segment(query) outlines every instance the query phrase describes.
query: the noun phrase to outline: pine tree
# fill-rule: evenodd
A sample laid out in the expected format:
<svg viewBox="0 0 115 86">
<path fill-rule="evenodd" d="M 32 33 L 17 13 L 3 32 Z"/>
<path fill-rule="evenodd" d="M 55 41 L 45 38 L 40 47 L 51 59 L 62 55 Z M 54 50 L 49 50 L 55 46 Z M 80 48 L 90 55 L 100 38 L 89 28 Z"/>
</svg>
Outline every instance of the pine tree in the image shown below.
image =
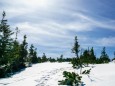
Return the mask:
<svg viewBox="0 0 115 86">
<path fill-rule="evenodd" d="M 42 62 L 46 62 L 47 60 L 45 53 L 43 53 L 42 60 Z"/>
<path fill-rule="evenodd" d="M 42 62 L 42 58 L 41 57 L 37 57 L 38 59 L 38 63 L 41 63 Z"/>
<path fill-rule="evenodd" d="M 32 59 L 32 63 L 38 63 L 37 53 L 36 49 L 37 51 L 37 47 L 35 50 L 34 48 L 33 58 Z"/>
<path fill-rule="evenodd" d="M 82 62 L 87 64 L 87 67 L 90 62 L 90 57 L 89 50 L 85 50 L 83 53 L 83 55 Z"/>
<path fill-rule="evenodd" d="M 13 46 L 13 39 L 10 37 L 14 34 L 13 33 L 10 28 L 11 27 L 7 24 L 7 20 L 5 18 L 6 14 L 4 11 L 2 15 L 2 20 L 0 22 L 0 77 L 4 77 L 9 75 L 6 74 L 9 72 L 11 63 L 10 64 L 11 60 L 10 62 L 11 54 L 12 54 L 11 50 Z"/>
<path fill-rule="evenodd" d="M 89 63 L 95 63 L 96 61 L 96 55 L 95 57 L 93 46 L 90 51 L 91 62 Z"/>
<path fill-rule="evenodd" d="M 7 24 L 7 20 L 5 18 L 6 15 L 4 11 L 3 13 L 2 15 L 2 19 L 0 23 L 0 66 L 8 64 L 8 60 L 10 56 L 11 52 L 12 45 L 13 43 L 13 39 L 10 37 L 14 34 L 13 33 L 10 28 L 11 27 Z"/>
<path fill-rule="evenodd" d="M 61 55 L 59 61 L 59 62 L 63 62 L 64 61 L 63 56 L 64 55 Z"/>
<path fill-rule="evenodd" d="M 24 63 L 26 62 L 28 53 L 27 49 L 28 43 L 26 41 L 26 37 L 27 39 L 26 35 L 24 35 L 24 39 L 21 45 L 20 46 L 20 58 L 19 59 L 20 63 L 20 67 L 23 68 L 25 67 L 25 64 Z"/>
<path fill-rule="evenodd" d="M 104 46 L 101 53 L 100 59 L 102 63 L 108 63 L 110 61 L 109 57 L 106 52 L 106 48 Z"/>
<path fill-rule="evenodd" d="M 32 43 L 29 50 L 29 59 L 28 57 L 29 62 L 33 63 L 32 62 L 32 61 L 34 54 L 34 47 Z"/>
<path fill-rule="evenodd" d="M 16 40 L 18 39 L 17 36 L 19 32 L 19 29 L 18 28 L 14 29 L 16 30 L 15 35 L 15 39 L 13 43 L 13 45 L 11 57 L 12 57 L 10 61 L 11 61 L 11 70 L 14 72 L 19 70 L 19 67 L 18 69 L 20 62 L 19 63 L 20 51 L 20 45 L 18 41 Z"/>
<path fill-rule="evenodd" d="M 76 58 L 80 57 L 78 56 L 80 44 L 79 46 L 77 36 L 75 36 L 75 41 L 74 45 L 72 49 L 72 52 L 76 54 L 75 55 L 78 57 Z"/>
<path fill-rule="evenodd" d="M 74 58 L 71 63 L 72 63 L 73 67 L 76 68 L 80 68 L 80 74 L 82 71 L 82 65 L 83 65 L 81 60 L 80 59 L 78 54 L 80 50 L 79 51 L 80 45 L 78 44 L 78 40 L 76 35 L 75 37 L 75 41 L 74 45 L 72 49 L 72 52 L 75 53 L 75 54 L 77 58 Z"/>
</svg>

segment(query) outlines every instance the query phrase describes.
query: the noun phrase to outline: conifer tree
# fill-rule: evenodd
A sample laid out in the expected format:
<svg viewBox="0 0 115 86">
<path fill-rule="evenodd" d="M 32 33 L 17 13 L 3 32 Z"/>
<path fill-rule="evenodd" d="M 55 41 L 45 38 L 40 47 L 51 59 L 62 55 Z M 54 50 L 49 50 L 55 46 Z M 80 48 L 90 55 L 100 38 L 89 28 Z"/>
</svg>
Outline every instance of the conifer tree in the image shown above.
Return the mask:
<svg viewBox="0 0 115 86">
<path fill-rule="evenodd" d="M 46 62 L 47 60 L 45 53 L 43 53 L 42 60 L 42 62 Z"/>
<path fill-rule="evenodd" d="M 29 62 L 32 62 L 32 59 L 34 55 L 34 47 L 32 43 L 29 50 L 29 60 L 28 58 Z"/>
<path fill-rule="evenodd" d="M 28 53 L 27 49 L 28 43 L 26 41 L 26 37 L 27 39 L 26 35 L 24 35 L 24 39 L 21 45 L 20 46 L 20 56 L 19 60 L 20 62 L 21 68 L 25 67 L 25 64 L 24 63 L 26 62 Z"/>
<path fill-rule="evenodd" d="M 80 45 L 78 44 L 78 40 L 76 35 L 75 37 L 75 41 L 74 45 L 72 49 L 72 52 L 75 53 L 75 54 L 77 58 L 74 58 L 71 63 L 72 63 L 73 67 L 76 68 L 80 68 L 80 74 L 82 71 L 82 65 L 83 65 L 81 60 L 80 59 L 78 54 L 80 50 L 79 51 Z"/>
<path fill-rule="evenodd" d="M 104 46 L 101 53 L 100 59 L 102 63 L 108 63 L 110 61 L 109 57 L 106 52 L 106 48 Z"/>
<path fill-rule="evenodd" d="M 37 57 L 38 59 L 38 63 L 41 63 L 42 62 L 42 58 L 41 57 Z"/>
<path fill-rule="evenodd" d="M 0 67 L 2 65 L 6 65 L 8 63 L 8 59 L 9 59 L 11 52 L 10 54 L 13 42 L 13 38 L 12 40 L 11 36 L 13 33 L 10 28 L 11 27 L 7 24 L 7 20 L 5 18 L 6 14 L 7 13 L 3 12 L 2 17 L 2 19 L 0 23 Z"/>
<path fill-rule="evenodd" d="M 89 50 L 85 50 L 83 53 L 83 55 L 82 62 L 87 64 L 87 67 L 90 62 Z"/>
<path fill-rule="evenodd" d="M 7 20 L 5 18 L 6 14 L 3 10 L 2 18 L 0 22 L 0 77 L 4 77 L 9 75 L 6 74 L 9 72 L 11 63 L 10 64 L 11 60 L 10 62 L 11 54 L 12 54 L 11 50 L 13 46 L 13 39 L 10 37 L 14 34 L 13 33 L 10 28 L 11 27 L 7 24 Z"/>
<path fill-rule="evenodd" d="M 32 61 L 32 63 L 38 63 L 37 52 L 36 50 L 38 49 L 36 47 L 34 50 Z"/>
<path fill-rule="evenodd" d="M 19 63 L 20 52 L 20 45 L 18 41 L 16 40 L 18 39 L 17 36 L 19 32 L 19 29 L 18 28 L 14 29 L 16 30 L 15 35 L 15 39 L 13 43 L 13 45 L 11 57 L 11 68 L 14 72 L 19 70 L 19 67 L 18 69 L 20 62 Z"/>
<path fill-rule="evenodd" d="M 76 35 L 75 37 L 75 41 L 74 45 L 72 49 L 72 52 L 76 54 L 75 55 L 78 57 L 76 58 L 80 57 L 78 56 L 80 45 L 78 44 L 78 40 Z"/>
<path fill-rule="evenodd" d="M 93 46 L 90 51 L 90 55 L 91 59 L 90 61 L 92 62 L 89 63 L 95 63 L 96 61 L 96 55 L 95 57 Z"/>
<path fill-rule="evenodd" d="M 64 61 L 63 56 L 62 54 L 59 59 L 59 62 L 63 62 Z"/>
</svg>

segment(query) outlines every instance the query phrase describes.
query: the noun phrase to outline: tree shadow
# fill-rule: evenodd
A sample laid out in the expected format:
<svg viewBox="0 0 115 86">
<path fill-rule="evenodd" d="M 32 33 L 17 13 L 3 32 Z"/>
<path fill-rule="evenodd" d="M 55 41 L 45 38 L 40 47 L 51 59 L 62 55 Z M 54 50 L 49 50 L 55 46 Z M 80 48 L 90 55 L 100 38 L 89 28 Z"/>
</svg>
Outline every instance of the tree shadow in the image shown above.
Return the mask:
<svg viewBox="0 0 115 86">
<path fill-rule="evenodd" d="M 82 81 L 80 86 L 85 86 L 87 84 L 83 84 L 85 83 L 83 82 Z"/>
</svg>

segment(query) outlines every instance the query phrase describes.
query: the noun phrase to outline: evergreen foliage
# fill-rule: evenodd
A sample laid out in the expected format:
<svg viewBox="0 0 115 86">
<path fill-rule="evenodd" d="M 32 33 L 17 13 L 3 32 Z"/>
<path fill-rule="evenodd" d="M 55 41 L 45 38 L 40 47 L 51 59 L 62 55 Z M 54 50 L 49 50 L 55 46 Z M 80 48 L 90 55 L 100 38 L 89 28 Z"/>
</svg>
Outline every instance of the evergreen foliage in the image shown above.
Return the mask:
<svg viewBox="0 0 115 86">
<path fill-rule="evenodd" d="M 103 47 L 100 58 L 100 62 L 102 63 L 106 63 L 110 62 L 109 56 L 108 56 L 106 52 L 106 48 L 104 47 Z"/>
<path fill-rule="evenodd" d="M 27 60 L 28 51 L 27 50 L 28 43 L 26 42 L 26 38 L 27 38 L 25 34 L 24 36 L 23 39 L 24 37 L 22 44 L 20 46 L 20 59 L 19 57 L 20 64 L 20 68 L 25 68 L 25 63 Z"/>
<path fill-rule="evenodd" d="M 15 73 L 16 72 L 21 70 L 21 69 L 26 67 L 25 63 L 28 62 L 27 56 L 28 58 L 28 52 L 27 48 L 28 44 L 26 41 L 26 37 L 27 38 L 25 34 L 24 37 L 22 44 L 19 43 L 17 39 L 18 39 L 18 36 L 19 30 L 20 29 L 16 28 L 15 37 L 15 39 L 12 38 L 12 35 L 15 33 L 10 29 L 10 25 L 7 24 L 7 20 L 5 18 L 6 15 L 5 12 L 3 12 L 1 21 L 0 22 L 0 78 L 5 77 L 7 77 Z M 37 63 L 38 60 L 37 55 L 36 49 L 34 49 L 32 63 Z"/>
<path fill-rule="evenodd" d="M 37 63 L 38 61 L 37 55 L 37 51 L 36 50 L 38 49 L 34 48 L 33 43 L 30 47 L 29 52 L 29 62 L 32 63 Z"/>
<path fill-rule="evenodd" d="M 78 56 L 80 45 L 78 44 L 78 40 L 76 35 L 75 37 L 75 41 L 74 45 L 72 49 L 72 52 L 76 54 L 75 55 L 78 57 L 76 58 L 80 57 Z"/>
<path fill-rule="evenodd" d="M 10 56 L 10 54 L 13 44 L 13 39 L 10 37 L 14 34 L 13 33 L 10 28 L 11 27 L 7 24 L 7 20 L 5 18 L 6 15 L 5 12 L 3 12 L 2 17 L 2 19 L 0 23 L 0 66 L 4 65 L 8 65 L 7 64 L 9 60 L 8 60 Z"/>
<path fill-rule="evenodd" d="M 42 62 L 42 58 L 40 57 L 38 57 L 38 63 L 41 63 Z"/>
<path fill-rule="evenodd" d="M 81 79 L 82 77 L 77 74 L 73 72 L 72 73 L 70 72 L 64 71 L 63 73 L 63 77 L 65 77 L 65 80 L 63 80 L 59 81 L 59 85 L 66 85 L 75 86 L 79 86 L 80 82 L 81 84 Z"/>
<path fill-rule="evenodd" d="M 91 69 L 87 70 L 85 70 L 81 73 L 84 74 L 90 74 Z"/>
<path fill-rule="evenodd" d="M 19 62 L 20 54 L 20 45 L 18 41 L 17 40 L 17 35 L 19 31 L 17 27 L 16 30 L 16 34 L 15 32 L 16 36 L 15 39 L 13 43 L 13 45 L 11 57 L 11 63 L 10 61 L 11 65 L 11 70 L 12 68 L 11 72 L 15 72 L 19 70 L 20 60 Z"/>
<path fill-rule="evenodd" d="M 7 13 L 3 12 L 2 17 L 2 19 L 0 23 L 0 77 L 8 76 L 5 74 L 8 73 L 10 69 L 10 63 L 12 59 L 11 58 L 11 52 L 13 45 L 13 39 L 10 37 L 14 34 L 13 33 L 10 28 L 11 27 L 7 24 L 7 20 L 5 18 L 6 14 Z"/>
<path fill-rule="evenodd" d="M 56 59 L 50 57 L 48 60 L 51 62 L 56 62 Z"/>
<path fill-rule="evenodd" d="M 38 63 L 37 52 L 37 47 L 36 49 L 35 47 L 34 52 L 32 60 L 32 63 Z"/>
<path fill-rule="evenodd" d="M 45 53 L 43 53 L 42 60 L 42 62 L 45 62 L 49 60 L 47 59 Z"/>
<path fill-rule="evenodd" d="M 94 51 L 93 46 L 90 50 L 88 49 L 89 50 L 84 50 L 83 54 L 80 56 L 81 61 L 85 64 L 87 64 L 88 67 L 88 64 L 92 64 L 96 63 L 96 56 L 94 55 Z"/>
</svg>

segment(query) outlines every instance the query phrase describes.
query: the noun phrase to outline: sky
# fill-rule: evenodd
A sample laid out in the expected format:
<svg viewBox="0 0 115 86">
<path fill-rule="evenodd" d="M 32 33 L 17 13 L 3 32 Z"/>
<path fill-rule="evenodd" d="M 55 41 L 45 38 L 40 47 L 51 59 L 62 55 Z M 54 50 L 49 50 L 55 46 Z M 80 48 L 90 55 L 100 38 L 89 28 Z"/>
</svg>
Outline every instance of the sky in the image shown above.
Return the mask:
<svg viewBox="0 0 115 86">
<path fill-rule="evenodd" d="M 72 52 L 71 50 L 74 44 L 74 37 L 76 36 L 78 37 L 78 41 L 80 45 L 80 49 L 84 50 L 89 48 L 94 47 L 95 53 L 96 56 L 99 57 L 104 46 L 106 47 L 106 51 L 110 58 L 113 58 L 114 56 L 113 54 L 115 50 L 115 4 L 115 0 L 0 0 L 0 13 L 1 15 L 4 10 L 6 13 L 6 19 L 8 19 L 8 23 L 13 31 L 17 26 L 20 30 L 20 32 L 18 35 L 18 39 L 21 43 L 23 39 L 23 35 L 27 34 L 27 41 L 29 44 L 28 48 L 32 43 L 37 48 L 38 56 L 42 56 L 43 52 L 44 54 L 45 52 L 48 57 L 58 57 L 62 54 L 66 57 L 71 57 L 75 56 Z"/>
</svg>

